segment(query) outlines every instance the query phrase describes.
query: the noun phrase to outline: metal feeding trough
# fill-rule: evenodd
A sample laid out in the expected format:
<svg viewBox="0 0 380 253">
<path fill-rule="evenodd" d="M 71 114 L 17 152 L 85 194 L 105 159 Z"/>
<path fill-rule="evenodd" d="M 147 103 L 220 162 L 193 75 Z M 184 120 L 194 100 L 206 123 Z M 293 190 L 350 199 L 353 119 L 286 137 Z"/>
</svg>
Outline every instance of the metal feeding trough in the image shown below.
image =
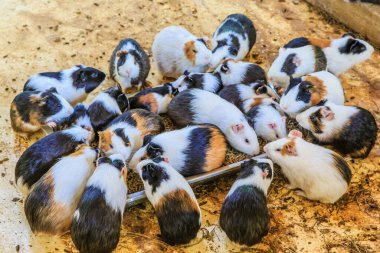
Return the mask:
<svg viewBox="0 0 380 253">
<path fill-rule="evenodd" d="M 193 176 L 186 178 L 189 183 L 191 186 L 195 186 L 203 183 L 211 181 L 224 176 L 237 173 L 240 169 L 240 166 L 242 163 L 251 159 L 256 159 L 268 157 L 266 153 L 264 153 L 257 156 L 227 165 L 213 170 L 205 173 Z M 146 196 L 144 191 L 140 191 L 128 195 L 127 201 L 126 208 L 136 205 L 145 201 L 146 200 Z"/>
</svg>

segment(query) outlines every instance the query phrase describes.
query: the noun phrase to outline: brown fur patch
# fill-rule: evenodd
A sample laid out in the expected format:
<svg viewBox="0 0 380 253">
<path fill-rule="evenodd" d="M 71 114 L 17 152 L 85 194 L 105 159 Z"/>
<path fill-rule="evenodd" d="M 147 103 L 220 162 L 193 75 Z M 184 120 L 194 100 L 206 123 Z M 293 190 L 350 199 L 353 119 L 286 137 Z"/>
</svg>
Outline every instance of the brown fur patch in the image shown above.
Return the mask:
<svg viewBox="0 0 380 253">
<path fill-rule="evenodd" d="M 144 116 L 140 115 L 139 111 L 135 111 L 137 112 L 132 113 L 131 117 L 136 121 L 136 128 L 141 132 L 141 136 L 145 136 L 147 134 L 157 134 L 161 132 L 161 129 L 155 117 L 149 116 Z"/>
<path fill-rule="evenodd" d="M 330 46 L 331 42 L 330 40 L 324 39 L 311 38 L 310 40 L 309 38 L 310 43 L 315 46 L 317 46 L 321 48 L 325 48 Z"/>
<path fill-rule="evenodd" d="M 254 107 L 263 103 L 263 98 L 252 98 L 252 100 L 251 98 L 252 102 L 249 106 L 246 111 L 248 111 Z"/>
<path fill-rule="evenodd" d="M 181 189 L 177 189 L 163 196 L 155 206 L 155 211 L 160 212 L 164 207 L 164 205 L 166 201 L 175 200 L 181 203 L 177 208 L 180 210 L 183 210 L 184 213 L 194 210 L 199 213 L 199 208 L 197 202 L 193 200 L 190 196 L 185 190 Z"/>
<path fill-rule="evenodd" d="M 134 112 L 131 116 L 136 122 L 136 128 L 143 134 L 141 135 L 145 135 L 149 133 L 149 131 L 146 126 L 146 119 L 140 115 L 136 112 Z"/>
<path fill-rule="evenodd" d="M 110 130 L 104 130 L 106 131 L 99 132 L 99 149 L 104 152 L 106 152 L 110 150 L 111 148 L 110 146 L 112 142 L 112 138 L 113 132 Z"/>
<path fill-rule="evenodd" d="M 70 154 L 69 156 L 72 157 L 76 157 L 81 155 L 84 154 L 85 149 L 90 147 L 86 145 L 81 145 L 77 147 L 76 151 Z"/>
<path fill-rule="evenodd" d="M 116 55 L 118 57 L 122 57 L 120 56 L 124 55 L 128 54 L 128 51 L 126 50 L 121 50 L 117 52 Z"/>
<path fill-rule="evenodd" d="M 291 138 L 289 142 L 284 145 L 281 150 L 281 155 L 283 156 L 287 155 L 291 155 L 293 156 L 297 154 L 292 153 L 291 150 L 296 150 L 296 147 L 295 138 Z"/>
<path fill-rule="evenodd" d="M 156 113 L 158 112 L 158 104 L 156 99 L 153 93 L 149 93 L 145 95 L 144 95 L 139 98 L 140 102 L 141 103 L 145 105 L 149 105 L 150 107 L 150 111 Z"/>
<path fill-rule="evenodd" d="M 193 40 L 186 42 L 184 46 L 184 51 L 187 59 L 194 65 L 195 65 L 196 52 L 195 54 L 194 50 L 195 52 L 195 41 Z"/>
<path fill-rule="evenodd" d="M 227 146 L 226 141 L 223 134 L 221 133 L 219 129 L 212 127 L 211 129 L 210 127 L 211 133 L 211 138 L 209 143 L 209 147 L 207 151 L 205 162 L 205 170 L 208 171 L 218 168 L 222 165 L 225 159 L 227 150 Z"/>
<path fill-rule="evenodd" d="M 311 105 L 315 105 L 319 103 L 326 95 L 327 93 L 326 86 L 322 80 L 317 77 L 313 76 L 306 76 L 305 75 L 304 80 L 310 82 L 313 86 L 311 90 Z"/>
</svg>

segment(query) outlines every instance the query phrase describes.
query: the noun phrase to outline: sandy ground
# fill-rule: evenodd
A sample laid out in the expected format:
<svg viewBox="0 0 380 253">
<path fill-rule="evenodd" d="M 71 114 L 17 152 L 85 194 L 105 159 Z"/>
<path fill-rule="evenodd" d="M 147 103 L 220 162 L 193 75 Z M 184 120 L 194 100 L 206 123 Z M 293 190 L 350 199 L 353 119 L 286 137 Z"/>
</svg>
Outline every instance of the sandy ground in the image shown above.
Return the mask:
<svg viewBox="0 0 380 253">
<path fill-rule="evenodd" d="M 23 212 L 23 201 L 14 184 L 14 167 L 18 158 L 26 147 L 37 140 L 38 136 L 28 142 L 16 138 L 11 129 L 9 119 L 9 106 L 14 96 L 21 91 L 24 83 L 34 73 L 64 69 L 80 63 L 107 71 L 110 54 L 121 38 L 130 37 L 137 39 L 149 53 L 153 37 L 160 29 L 173 24 L 184 26 L 195 34 L 210 36 L 221 20 L 229 14 L 239 12 L 246 14 L 253 20 L 258 31 L 258 39 L 248 59 L 268 69 L 280 46 L 292 38 L 300 36 L 314 36 L 326 38 L 336 37 L 345 32 L 344 28 L 325 19 L 306 4 L 295 0 L 261 1 L 194 0 L 190 1 L 163 0 L 155 1 L 142 0 L 138 1 L 60 1 L 46 0 L 36 1 L 14 0 L 2 0 L 0 4 L 0 199 L 0 252 L 76 252 L 69 235 L 58 238 L 36 236 L 31 233 Z M 159 228 L 151 205 L 147 203 L 131 208 L 126 212 L 117 252 L 380 252 L 379 234 L 380 226 L 380 150 L 378 141 L 369 158 L 362 160 L 347 159 L 353 169 L 353 179 L 348 193 L 335 205 L 327 205 L 305 200 L 284 188 L 285 180 L 278 172 L 269 193 L 269 206 L 271 214 L 271 227 L 269 235 L 259 244 L 251 248 L 241 247 L 230 242 L 218 226 L 219 211 L 224 198 L 235 177 L 219 180 L 195 189 L 202 211 L 202 228 L 193 244 L 181 247 L 171 247 L 158 240 Z M 380 54 L 377 50 L 371 59 L 341 76 L 345 88 L 347 104 L 358 105 L 369 109 L 375 116 L 379 125 L 380 111 Z M 148 78 L 154 85 L 162 82 L 154 68 Z M 108 81 L 94 93 L 113 84 Z"/>
</svg>

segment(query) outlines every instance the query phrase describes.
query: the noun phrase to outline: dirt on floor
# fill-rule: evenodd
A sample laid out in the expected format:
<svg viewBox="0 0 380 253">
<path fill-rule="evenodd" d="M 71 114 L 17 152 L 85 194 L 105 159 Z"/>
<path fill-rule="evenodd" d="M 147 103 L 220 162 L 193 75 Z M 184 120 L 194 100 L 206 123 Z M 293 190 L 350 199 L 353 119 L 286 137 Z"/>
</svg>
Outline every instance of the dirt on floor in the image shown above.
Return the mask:
<svg viewBox="0 0 380 253">
<path fill-rule="evenodd" d="M 108 62 L 112 51 L 120 39 L 127 37 L 135 38 L 151 56 L 151 44 L 156 33 L 168 25 L 182 25 L 198 36 L 206 35 L 210 37 L 217 26 L 229 13 L 244 13 L 252 19 L 257 29 L 257 41 L 247 60 L 258 63 L 267 70 L 278 52 L 278 48 L 291 39 L 299 36 L 329 38 L 335 38 L 348 31 L 343 27 L 334 23 L 305 3 L 295 0 L 230 1 L 226 0 L 191 0 L 89 1 L 60 1 L 46 0 L 36 1 L 14 0 L 2 0 L 0 6 L 0 216 L 0 252 L 77 252 L 68 234 L 61 237 L 36 236 L 31 231 L 25 219 L 22 196 L 16 189 L 14 179 L 14 168 L 18 158 L 24 150 L 43 135 L 35 136 L 27 142 L 15 136 L 10 126 L 9 107 L 14 96 L 21 91 L 26 80 L 34 73 L 64 69 L 80 63 L 108 72 Z M 252 247 L 242 247 L 229 241 L 218 225 L 220 207 L 236 176 L 225 178 L 194 188 L 202 212 L 202 228 L 197 237 L 189 246 L 172 247 L 160 241 L 158 224 L 152 207 L 148 202 L 128 209 L 125 215 L 117 252 L 336 252 L 380 252 L 379 234 L 380 228 L 380 148 L 379 140 L 368 158 L 363 160 L 346 159 L 352 167 L 353 177 L 348 193 L 333 206 L 305 200 L 285 188 L 286 181 L 278 171 L 269 192 L 268 203 L 271 219 L 269 235 L 264 238 L 263 242 Z M 380 126 L 380 54 L 377 50 L 371 59 L 359 65 L 341 76 L 348 104 L 360 106 L 371 110 Z M 154 66 L 148 79 L 154 84 L 162 83 L 161 79 Z M 245 156 L 230 151 L 227 162 L 237 161 Z M 95 93 L 115 84 L 108 78 L 104 85 L 97 89 Z"/>
</svg>

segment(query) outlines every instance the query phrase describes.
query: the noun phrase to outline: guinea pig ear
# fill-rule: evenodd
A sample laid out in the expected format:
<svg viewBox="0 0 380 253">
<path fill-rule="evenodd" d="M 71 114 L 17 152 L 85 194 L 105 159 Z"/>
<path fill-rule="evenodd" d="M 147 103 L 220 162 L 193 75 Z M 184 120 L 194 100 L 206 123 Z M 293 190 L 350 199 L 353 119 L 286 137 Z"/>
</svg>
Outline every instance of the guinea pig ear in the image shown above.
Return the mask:
<svg viewBox="0 0 380 253">
<path fill-rule="evenodd" d="M 47 90 L 45 91 L 53 93 L 58 93 L 57 89 L 54 87 L 52 87 Z"/>
<path fill-rule="evenodd" d="M 331 110 L 329 107 L 323 107 L 320 112 L 323 118 L 329 121 L 333 120 L 335 117 L 335 113 L 332 111 Z"/>
<path fill-rule="evenodd" d="M 279 49 L 279 54 L 283 53 L 285 50 L 286 49 L 282 47 L 280 48 Z"/>
<path fill-rule="evenodd" d="M 129 54 L 128 53 L 128 51 L 126 50 L 121 50 L 117 52 L 116 55 L 117 57 L 121 57 L 121 56 Z"/>
<path fill-rule="evenodd" d="M 282 122 L 286 123 L 287 117 L 286 116 L 282 116 L 282 118 L 281 116 Z"/>
<path fill-rule="evenodd" d="M 241 133 L 244 129 L 244 125 L 241 123 L 231 126 L 232 131 L 236 134 L 237 134 Z"/>
<path fill-rule="evenodd" d="M 229 51 L 231 55 L 236 56 L 237 56 L 238 52 L 238 49 L 237 48 L 232 46 L 232 47 L 229 48 Z"/>
<path fill-rule="evenodd" d="M 295 142 L 291 141 L 289 142 L 283 146 L 282 150 L 285 154 L 295 156 L 297 155 L 296 144 Z"/>
<path fill-rule="evenodd" d="M 98 166 L 103 163 L 112 163 L 111 159 L 107 157 L 101 157 L 97 159 L 96 165 Z"/>
<path fill-rule="evenodd" d="M 290 131 L 288 135 L 288 137 L 292 138 L 297 137 L 302 138 L 303 135 L 301 134 L 303 133 L 295 129 L 294 129 Z"/>
<path fill-rule="evenodd" d="M 143 139 L 143 146 L 145 146 L 149 143 L 150 143 L 154 135 L 150 134 L 146 135 L 145 135 Z"/>
<path fill-rule="evenodd" d="M 185 70 L 183 74 L 187 76 L 191 73 L 187 70 Z"/>
<path fill-rule="evenodd" d="M 356 37 L 353 33 L 349 32 L 344 34 L 341 36 L 343 38 L 348 36 L 353 38 L 357 38 Z"/>
</svg>

